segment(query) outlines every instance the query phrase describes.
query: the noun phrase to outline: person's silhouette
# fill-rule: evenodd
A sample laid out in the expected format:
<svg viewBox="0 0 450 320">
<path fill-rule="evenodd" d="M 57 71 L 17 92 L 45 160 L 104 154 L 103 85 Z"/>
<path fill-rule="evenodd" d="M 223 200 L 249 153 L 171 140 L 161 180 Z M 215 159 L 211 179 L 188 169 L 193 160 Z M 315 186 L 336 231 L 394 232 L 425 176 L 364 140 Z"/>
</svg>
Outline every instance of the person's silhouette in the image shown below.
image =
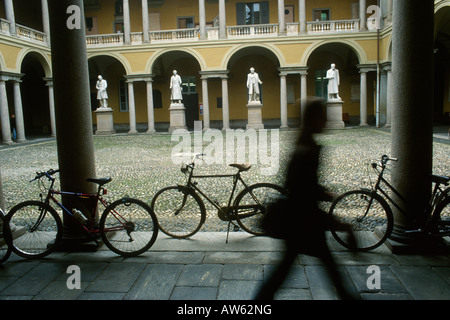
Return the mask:
<svg viewBox="0 0 450 320">
<path fill-rule="evenodd" d="M 325 233 L 332 222 L 329 215 L 321 211 L 318 206 L 318 201 L 332 201 L 332 195 L 319 185 L 317 173 L 319 165 L 320 148 L 314 140 L 314 135 L 321 132 L 325 126 L 326 120 L 326 106 L 323 100 L 310 98 L 302 116 L 302 125 L 299 137 L 296 142 L 295 149 L 287 169 L 286 186 L 288 194 L 289 210 L 283 214 L 287 222 L 284 227 L 285 233 L 285 245 L 286 249 L 283 259 L 264 284 L 255 298 L 259 300 L 269 300 L 273 298 L 277 290 L 284 282 L 297 255 L 301 253 L 318 257 L 323 261 L 341 299 L 347 299 L 351 298 L 344 288 L 339 272 L 326 242 Z"/>
</svg>

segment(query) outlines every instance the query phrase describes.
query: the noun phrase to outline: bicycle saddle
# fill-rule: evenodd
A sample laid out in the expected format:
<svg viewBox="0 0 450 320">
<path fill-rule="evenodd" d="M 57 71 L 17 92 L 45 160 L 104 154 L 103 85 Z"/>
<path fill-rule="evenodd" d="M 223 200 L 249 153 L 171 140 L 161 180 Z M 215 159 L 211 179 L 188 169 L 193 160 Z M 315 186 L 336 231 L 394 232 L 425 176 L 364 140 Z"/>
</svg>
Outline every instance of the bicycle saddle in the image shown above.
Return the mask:
<svg viewBox="0 0 450 320">
<path fill-rule="evenodd" d="M 240 171 L 246 171 L 250 169 L 251 167 L 252 166 L 248 163 L 244 163 L 246 164 L 229 164 L 230 167 L 234 167 L 238 169 Z"/>
<path fill-rule="evenodd" d="M 95 183 L 101 186 L 108 183 L 112 181 L 112 178 L 110 177 L 106 178 L 89 178 L 88 177 L 87 182 L 89 182 Z"/>
</svg>

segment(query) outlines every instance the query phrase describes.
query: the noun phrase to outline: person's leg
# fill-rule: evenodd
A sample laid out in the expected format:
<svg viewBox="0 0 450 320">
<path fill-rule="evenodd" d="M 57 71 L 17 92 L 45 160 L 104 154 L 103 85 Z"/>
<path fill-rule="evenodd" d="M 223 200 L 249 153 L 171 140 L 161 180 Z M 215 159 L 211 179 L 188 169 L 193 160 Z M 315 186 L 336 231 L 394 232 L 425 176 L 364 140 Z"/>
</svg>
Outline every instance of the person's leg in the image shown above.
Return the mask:
<svg viewBox="0 0 450 320">
<path fill-rule="evenodd" d="M 282 285 L 288 274 L 294 261 L 298 254 L 297 250 L 293 250 L 292 246 L 287 246 L 286 251 L 282 260 L 269 277 L 267 281 L 263 285 L 255 299 L 258 300 L 273 300 L 275 294 L 279 287 Z"/>
</svg>

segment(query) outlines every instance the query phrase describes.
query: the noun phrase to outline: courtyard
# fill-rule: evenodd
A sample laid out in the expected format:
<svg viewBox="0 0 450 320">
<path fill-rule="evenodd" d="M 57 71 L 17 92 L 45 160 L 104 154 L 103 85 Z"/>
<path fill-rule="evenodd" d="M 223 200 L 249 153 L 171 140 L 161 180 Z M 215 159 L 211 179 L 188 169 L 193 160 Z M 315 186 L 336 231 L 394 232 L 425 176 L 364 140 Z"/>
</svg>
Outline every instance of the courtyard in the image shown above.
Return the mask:
<svg viewBox="0 0 450 320">
<path fill-rule="evenodd" d="M 241 175 L 247 183 L 268 182 L 283 185 L 286 168 L 298 131 L 268 129 L 265 135 L 257 135 L 257 143 L 234 143 L 230 144 L 225 142 L 226 134 L 216 130 L 213 138 L 205 132 L 190 133 L 188 141 L 181 135 L 163 133 L 130 135 L 118 134 L 111 136 L 94 136 L 97 177 L 112 177 L 112 182 L 107 185 L 108 197 L 111 201 L 125 195 L 140 199 L 150 204 L 153 195 L 162 188 L 183 183 L 187 180 L 180 170 L 181 162 L 190 158 L 178 155 L 201 151 L 206 154 L 202 160 L 197 160 L 195 174 L 222 174 L 233 173 L 237 170 L 226 165 L 235 162 L 252 162 L 252 168 Z M 360 187 L 367 187 L 374 183 L 376 177 L 369 164 L 374 160 L 378 160 L 384 154 L 390 154 L 391 135 L 387 130 L 371 128 L 350 128 L 343 130 L 328 130 L 317 136 L 318 143 L 323 146 L 320 180 L 329 190 L 340 193 Z M 17 203 L 32 199 L 38 200 L 40 191 L 36 182 L 30 183 L 37 172 L 58 168 L 56 140 L 52 139 L 38 139 L 22 144 L 0 148 L 2 182 L 6 209 L 10 210 Z M 232 187 L 232 178 L 210 178 L 198 180 L 198 186 L 219 203 L 226 204 Z M 436 138 L 433 147 L 433 174 L 448 175 L 450 166 L 450 144 Z M 228 224 L 218 219 L 216 209 L 205 201 L 207 212 L 207 221 L 200 231 L 226 231 Z M 248 132 L 241 130 L 233 130 L 235 141 L 249 137 Z M 182 140 L 192 144 L 192 148 L 180 148 Z M 223 148 L 221 154 L 217 148 Z M 263 155 L 261 149 L 265 150 Z"/>
</svg>

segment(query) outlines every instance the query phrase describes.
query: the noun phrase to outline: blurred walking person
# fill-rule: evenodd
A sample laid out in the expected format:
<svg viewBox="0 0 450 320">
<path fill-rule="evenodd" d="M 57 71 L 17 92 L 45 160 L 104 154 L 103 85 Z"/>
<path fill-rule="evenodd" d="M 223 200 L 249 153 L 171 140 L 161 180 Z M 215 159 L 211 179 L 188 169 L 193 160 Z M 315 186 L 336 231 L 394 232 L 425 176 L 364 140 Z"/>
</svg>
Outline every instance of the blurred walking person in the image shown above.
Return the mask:
<svg viewBox="0 0 450 320">
<path fill-rule="evenodd" d="M 297 255 L 301 253 L 318 257 L 322 260 L 334 284 L 341 299 L 351 299 L 350 295 L 345 290 L 335 262 L 327 245 L 325 233 L 330 227 L 332 222 L 329 215 L 318 208 L 318 201 L 332 201 L 332 194 L 327 192 L 323 187 L 318 184 L 318 172 L 321 147 L 314 141 L 314 135 L 322 132 L 326 122 L 326 105 L 323 100 L 310 98 L 302 116 L 302 127 L 295 146 L 295 150 L 288 166 L 286 182 L 288 208 L 283 213 L 283 225 L 282 229 L 284 233 L 282 237 L 285 241 L 286 250 L 283 259 L 263 285 L 255 299 L 262 300 L 271 300 L 286 278 Z M 352 235 L 350 226 L 340 226 Z"/>
</svg>

